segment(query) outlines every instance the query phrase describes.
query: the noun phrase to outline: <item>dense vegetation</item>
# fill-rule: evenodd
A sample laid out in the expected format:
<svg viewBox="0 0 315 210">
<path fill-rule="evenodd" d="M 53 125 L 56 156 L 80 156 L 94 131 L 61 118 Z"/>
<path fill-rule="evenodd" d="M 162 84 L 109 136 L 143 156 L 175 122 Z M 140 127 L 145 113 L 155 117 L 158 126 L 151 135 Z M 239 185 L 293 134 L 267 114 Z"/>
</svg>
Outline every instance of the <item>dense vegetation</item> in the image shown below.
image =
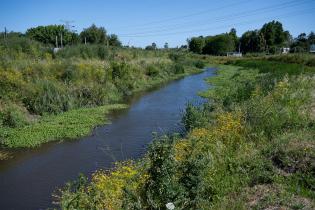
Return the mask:
<svg viewBox="0 0 315 210">
<path fill-rule="evenodd" d="M 90 180 L 81 175 L 75 182 L 70 183 L 57 194 L 59 204 L 62 209 L 164 209 L 172 203 L 176 209 L 256 209 L 275 208 L 310 209 L 315 208 L 315 173 L 314 114 L 315 60 L 313 55 L 297 54 L 282 56 L 257 56 L 253 54 L 243 58 L 210 57 L 167 48 L 159 50 L 154 42 L 144 50 L 140 49 L 123 48 L 117 36 L 107 34 L 104 28 L 93 25 L 78 34 L 62 26 L 52 25 L 29 29 L 26 34 L 12 33 L 6 34 L 0 42 L 0 160 L 11 156 L 2 148 L 34 147 L 49 141 L 68 138 L 76 138 L 88 134 L 93 127 L 106 122 L 104 115 L 111 109 L 124 108 L 122 104 L 124 97 L 157 84 L 189 74 L 198 72 L 208 63 L 218 63 L 217 76 L 207 80 L 215 87 L 200 94 L 209 101 L 201 106 L 188 105 L 182 121 L 187 133 L 156 137 L 149 147 L 146 155 L 141 160 L 119 163 L 112 171 L 96 171 Z M 223 55 L 229 51 L 235 51 L 240 47 L 243 53 L 275 53 L 277 48 L 291 45 L 304 51 L 314 42 L 314 34 L 300 36 L 291 43 L 289 33 L 283 29 L 281 23 L 274 21 L 264 25 L 260 30 L 246 32 L 241 38 L 237 38 L 235 28 L 228 33 L 213 36 L 192 38 L 188 43 L 190 51 L 202 54 Z M 65 47 L 54 53 L 51 48 L 56 45 Z"/>
<path fill-rule="evenodd" d="M 231 65 L 219 65 L 218 75 L 207 80 L 215 86 L 202 94 L 209 102 L 197 107 L 188 104 L 183 120 L 187 132 L 184 137 L 179 135 L 157 137 L 150 146 L 146 155 L 140 161 L 119 163 L 113 171 L 98 171 L 93 174 L 91 182 L 82 175 L 77 181 L 70 183 L 60 191 L 59 200 L 61 209 L 166 209 L 166 204 L 174 203 L 176 209 L 298 209 L 315 209 L 315 154 L 314 129 L 315 117 L 314 108 L 315 98 L 314 94 L 315 84 L 314 76 L 315 68 L 312 64 L 314 60 L 314 56 L 300 58 L 289 56 L 269 58 L 239 59 L 227 63 Z"/>
<path fill-rule="evenodd" d="M 47 26 L 28 30 L 26 36 L 14 33 L 9 33 L 5 40 L 1 39 L 0 44 L 0 142 L 2 146 L 11 147 L 33 147 L 45 142 L 65 138 L 73 138 L 88 134 L 93 127 L 101 123 L 100 117 L 104 121 L 104 113 L 110 108 L 122 106 L 107 106 L 122 101 L 125 96 L 157 84 L 199 71 L 205 65 L 199 56 L 192 56 L 175 51 L 147 51 L 139 49 L 118 48 L 111 46 L 107 47 L 107 38 L 100 35 L 99 30 L 104 30 L 93 26 L 83 31 L 83 36 L 87 38 L 87 42 L 95 42 L 99 44 L 84 44 L 68 45 L 57 52 L 53 53 L 49 42 L 53 41 L 50 36 L 47 41 L 38 42 L 36 36 L 44 38 L 40 34 L 50 30 L 54 32 L 57 26 Z M 116 40 L 115 36 L 111 36 L 112 46 Z M 69 122 L 77 122 L 69 127 Z M 30 35 L 35 39 L 28 39 Z M 91 115 L 91 111 L 96 113 Z"/>
<path fill-rule="evenodd" d="M 308 36 L 304 33 L 300 34 L 297 38 L 293 39 L 292 38 L 289 32 L 284 30 L 282 24 L 277 21 L 273 21 L 263 25 L 261 29 L 257 30 L 249 31 L 243 33 L 241 37 L 236 37 L 236 31 L 237 30 L 233 29 L 228 33 L 221 34 L 213 36 L 199 37 L 194 37 L 188 40 L 189 50 L 196 53 L 203 54 L 220 55 L 224 55 L 228 52 L 240 51 L 245 54 L 250 53 L 278 54 L 281 52 L 281 48 L 286 48 L 290 47 L 291 52 L 309 52 L 311 44 L 315 44 L 315 35 L 312 31 Z"/>
</svg>

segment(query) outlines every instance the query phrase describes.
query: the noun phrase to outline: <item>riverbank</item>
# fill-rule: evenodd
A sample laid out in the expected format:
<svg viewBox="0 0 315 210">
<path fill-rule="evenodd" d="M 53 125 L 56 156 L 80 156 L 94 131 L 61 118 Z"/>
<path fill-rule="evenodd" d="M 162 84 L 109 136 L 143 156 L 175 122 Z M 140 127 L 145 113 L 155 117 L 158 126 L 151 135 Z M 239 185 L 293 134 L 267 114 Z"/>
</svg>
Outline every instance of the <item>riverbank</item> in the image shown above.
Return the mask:
<svg viewBox="0 0 315 210">
<path fill-rule="evenodd" d="M 127 105 L 121 104 L 111 104 L 113 105 L 108 105 L 91 108 L 81 108 L 72 110 L 55 115 L 47 115 L 40 118 L 37 122 L 18 128 L 2 128 L 2 131 L 5 136 L 2 142 L 2 144 L 9 148 L 22 148 L 20 147 L 30 148 L 38 146 L 41 144 L 52 141 L 77 139 L 90 134 L 94 127 L 105 124 L 110 122 L 106 118 L 106 116 L 111 110 L 127 108 Z M 191 74 L 201 73 L 201 70 L 193 70 L 186 73 L 172 76 L 171 77 L 153 81 L 145 86 L 134 90 L 132 94 L 151 88 L 160 84 L 169 82 Z M 9 152 L 5 150 L 2 154 L 2 160 L 10 157 Z"/>
<path fill-rule="evenodd" d="M 232 65 L 222 65 L 217 76 L 207 81 L 215 86 L 201 94 L 208 99 L 209 103 L 199 107 L 188 105 L 183 120 L 188 134 L 183 138 L 176 135 L 157 138 L 150 146 L 145 157 L 136 162 L 130 161 L 123 163 L 119 163 L 113 171 L 98 171 L 93 174 L 90 181 L 82 176 L 76 181 L 67 185 L 59 196 L 58 202 L 62 209 L 84 208 L 109 209 L 130 209 L 165 208 L 166 203 L 173 203 L 176 209 L 253 209 L 276 208 L 311 209 L 315 207 L 314 200 L 315 193 L 314 164 L 315 156 L 313 107 L 315 83 L 313 70 L 302 71 L 293 69 L 298 65 L 279 65 L 274 68 L 275 63 L 267 61 L 262 62 L 254 68 L 247 66 L 249 62 L 240 60 Z"/>
<path fill-rule="evenodd" d="M 108 60 L 103 60 L 97 57 L 86 60 L 81 58 L 74 58 L 82 54 L 75 54 L 70 47 L 63 50 L 54 58 L 50 57 L 34 60 L 17 59 L 13 61 L 8 59 L 1 63 L 0 70 L 1 79 L 0 84 L 1 89 L 0 108 L 0 138 L 2 147 L 7 148 L 36 147 L 43 143 L 65 139 L 72 139 L 88 135 L 93 127 L 100 125 L 100 117 L 105 124 L 105 110 L 117 107 L 121 108 L 121 105 L 113 105 L 119 103 L 124 103 L 124 98 L 133 94 L 172 80 L 178 79 L 187 75 L 200 72 L 206 62 L 197 56 L 191 57 L 186 54 L 168 51 L 162 52 L 141 52 L 144 50 L 115 49 L 106 51 Z M 95 117 L 96 121 L 86 120 L 91 116 Z M 2 153 L 2 159 L 9 156 Z M 89 46 L 82 48 L 89 51 Z M 74 128 L 76 123 L 79 128 Z M 96 114 L 91 114 L 94 110 Z"/>
<path fill-rule="evenodd" d="M 40 209 L 53 208 L 51 194 L 56 191 L 61 187 L 69 180 L 75 180 L 80 173 L 88 175 L 92 174 L 96 170 L 113 168 L 115 161 L 122 161 L 128 159 L 136 159 L 142 157 L 145 153 L 148 145 L 152 139 L 152 132 L 156 132 L 161 134 L 174 132 L 182 130 L 181 121 L 181 113 L 185 109 L 187 101 L 203 102 L 204 100 L 197 95 L 198 92 L 206 90 L 208 86 L 203 80 L 213 75 L 215 69 L 208 69 L 198 74 L 190 75 L 174 81 L 160 85 L 154 88 L 132 95 L 125 100 L 129 108 L 112 111 L 108 116 L 111 122 L 110 124 L 98 126 L 94 129 L 91 134 L 77 140 L 72 141 L 54 142 L 47 143 L 35 148 L 29 149 L 22 148 L 14 150 L 14 158 L 1 162 L 0 167 L 0 202 L 3 209 Z M 16 200 L 17 196 L 21 199 Z"/>
</svg>

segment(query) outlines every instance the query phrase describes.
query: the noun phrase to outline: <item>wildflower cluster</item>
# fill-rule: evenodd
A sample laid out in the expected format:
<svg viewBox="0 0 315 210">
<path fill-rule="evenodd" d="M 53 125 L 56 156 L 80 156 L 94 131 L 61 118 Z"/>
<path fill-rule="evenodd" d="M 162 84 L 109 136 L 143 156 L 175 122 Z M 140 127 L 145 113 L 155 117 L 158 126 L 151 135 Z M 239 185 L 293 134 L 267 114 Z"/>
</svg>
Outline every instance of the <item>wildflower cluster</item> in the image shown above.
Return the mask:
<svg viewBox="0 0 315 210">
<path fill-rule="evenodd" d="M 131 181 L 132 179 L 137 173 L 136 169 L 130 164 L 128 165 L 119 166 L 116 170 L 108 174 L 103 171 L 97 171 L 92 177 L 92 181 L 93 185 L 91 186 L 90 190 L 95 190 L 101 193 L 101 205 L 103 209 L 118 209 L 122 206 L 123 189 L 127 184 L 133 188 L 137 188 Z"/>
<path fill-rule="evenodd" d="M 242 114 L 239 112 L 235 112 L 231 113 L 229 112 L 225 112 L 217 116 L 217 120 L 215 128 L 213 130 L 213 135 L 214 137 L 219 138 L 223 140 L 227 143 L 232 140 L 232 141 L 235 140 L 240 139 L 241 135 L 243 134 L 244 128 L 242 124 Z"/>
<path fill-rule="evenodd" d="M 175 145 L 175 160 L 179 162 L 180 162 L 184 160 L 185 160 L 187 152 L 190 150 L 191 146 L 189 141 L 185 140 L 182 140 L 178 141 Z"/>
</svg>

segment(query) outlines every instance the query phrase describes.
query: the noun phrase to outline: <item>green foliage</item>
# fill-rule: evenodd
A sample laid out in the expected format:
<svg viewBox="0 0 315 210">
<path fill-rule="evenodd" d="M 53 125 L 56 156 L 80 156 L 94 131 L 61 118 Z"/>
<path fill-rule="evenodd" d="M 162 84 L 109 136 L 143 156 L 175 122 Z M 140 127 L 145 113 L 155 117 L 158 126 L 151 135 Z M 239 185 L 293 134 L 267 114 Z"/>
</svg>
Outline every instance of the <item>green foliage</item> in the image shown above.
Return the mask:
<svg viewBox="0 0 315 210">
<path fill-rule="evenodd" d="M 34 147 L 38 146 L 43 143 L 56 140 L 67 139 L 73 139 L 84 136 L 89 134 L 94 127 L 98 125 L 104 124 L 105 120 L 105 115 L 108 111 L 112 109 L 118 109 L 127 107 L 122 105 L 117 105 L 113 104 L 115 105 L 110 105 L 93 108 L 85 108 L 73 110 L 57 115 L 48 115 L 43 117 L 37 122 L 21 127 L 17 129 L 13 129 L 9 130 L 2 142 L 6 146 L 14 148 L 23 147 Z"/>
<path fill-rule="evenodd" d="M 28 119 L 27 119 L 25 111 L 22 110 L 22 108 L 14 104 L 8 104 L 10 105 L 5 105 L 3 110 L 1 111 L 0 112 L 0 126 L 15 128 L 22 127 L 28 124 Z"/>
<path fill-rule="evenodd" d="M 108 36 L 108 42 L 109 46 L 120 47 L 122 45 L 118 38 L 118 36 L 114 34 L 112 34 Z"/>
<path fill-rule="evenodd" d="M 0 53 L 1 63 L 9 62 L 13 59 L 24 59 L 29 58 L 36 59 L 45 58 L 46 55 L 51 55 L 51 50 L 43 46 L 38 42 L 30 39 L 30 38 L 22 36 L 9 36 L 6 40 L 1 39 L 0 42 Z"/>
<path fill-rule="evenodd" d="M 227 52 L 230 52 L 235 51 L 236 46 L 235 45 L 235 40 L 233 36 L 229 34 L 222 34 L 211 37 L 206 37 L 205 40 L 205 45 L 202 51 L 204 54 L 219 55 L 226 55 Z"/>
<path fill-rule="evenodd" d="M 266 57 L 266 60 L 273 61 L 275 61 L 285 63 L 298 64 L 308 66 L 315 67 L 315 55 L 307 54 L 290 54 L 286 55 L 274 56 Z"/>
<path fill-rule="evenodd" d="M 200 126 L 204 125 L 207 120 L 206 117 L 206 112 L 204 109 L 204 107 L 197 107 L 190 103 L 188 103 L 186 107 L 185 112 L 183 116 L 182 121 L 186 130 L 189 131 L 195 128 L 202 127 Z"/>
<path fill-rule="evenodd" d="M 69 31 L 62 25 L 49 25 L 47 26 L 40 26 L 33 28 L 28 29 L 26 32 L 26 36 L 37 41 L 54 46 L 55 46 L 56 42 L 56 37 L 57 37 L 58 41 L 60 47 L 61 43 L 61 37 L 62 35 L 62 39 L 63 45 L 67 45 L 77 43 L 78 39 L 78 35 L 75 33 Z"/>
<path fill-rule="evenodd" d="M 95 44 L 91 45 L 84 45 L 83 44 L 79 45 L 66 47 L 61 50 L 60 49 L 56 55 L 57 58 L 61 58 L 65 59 L 70 58 L 74 58 L 93 59 L 108 59 L 110 56 L 110 50 L 104 45 L 99 45 Z"/>
<path fill-rule="evenodd" d="M 195 67 L 199 68 L 200 69 L 206 68 L 205 67 L 206 64 L 202 61 L 199 60 L 194 63 Z"/>
<path fill-rule="evenodd" d="M 84 43 L 86 42 L 92 44 L 105 44 L 107 40 L 106 32 L 105 28 L 101 27 L 98 27 L 94 24 L 91 25 L 91 26 L 83 30 L 80 34 L 81 42 Z"/>
<path fill-rule="evenodd" d="M 157 47 L 156 43 L 153 42 L 152 44 L 145 47 L 146 50 L 156 50 L 157 48 Z"/>
<path fill-rule="evenodd" d="M 30 92 L 24 99 L 24 102 L 29 110 L 34 113 L 39 114 L 50 113 L 54 113 L 54 114 L 62 112 L 67 111 L 72 108 L 72 104 L 70 95 L 62 88 L 51 81 L 44 80 L 36 83 L 35 90 L 34 92 Z"/>
<path fill-rule="evenodd" d="M 177 74 L 181 74 L 185 73 L 185 69 L 181 64 L 177 64 L 177 63 L 173 65 L 174 73 Z"/>
<path fill-rule="evenodd" d="M 241 51 L 245 53 L 260 52 L 264 52 L 266 49 L 266 41 L 263 35 L 260 31 L 256 30 L 254 31 L 248 31 L 244 33 L 240 39 Z"/>
<path fill-rule="evenodd" d="M 169 56 L 170 59 L 175 62 L 182 62 L 186 59 L 185 58 L 184 54 L 178 53 L 172 52 L 174 53 L 170 53 Z"/>
<path fill-rule="evenodd" d="M 222 55 L 226 55 L 227 52 L 232 52 L 240 48 L 243 53 L 269 53 L 274 54 L 279 52 L 280 48 L 290 46 L 290 40 L 291 36 L 289 32 L 284 30 L 281 23 L 277 21 L 272 21 L 263 25 L 263 27 L 258 30 L 248 31 L 244 32 L 239 40 L 236 34 L 236 29 L 232 28 L 229 33 L 221 34 L 213 36 L 199 37 L 194 37 L 188 40 L 189 50 L 192 52 L 201 54 Z M 308 50 L 307 47 L 309 48 L 309 43 L 313 42 L 315 36 L 311 33 L 307 39 L 306 34 L 297 39 L 297 41 L 291 46 L 294 47 L 301 48 L 304 52 Z"/>
<path fill-rule="evenodd" d="M 281 78 L 287 74 L 290 75 L 297 75 L 305 73 L 309 73 L 310 74 L 314 72 L 315 72 L 315 68 L 303 65 L 297 64 L 292 63 L 292 64 L 284 62 L 271 61 L 267 61 L 260 59 L 253 60 L 249 59 L 243 59 L 241 60 L 237 60 L 229 62 L 231 64 L 248 68 L 252 68 L 257 69 L 262 73 L 270 73 L 274 75 L 278 78 Z"/>
<path fill-rule="evenodd" d="M 154 77 L 158 75 L 159 73 L 159 72 L 158 68 L 154 65 L 149 65 L 146 69 L 146 75 L 151 76 L 149 77 Z"/>
<path fill-rule="evenodd" d="M 264 59 L 264 64 L 256 69 L 244 68 L 232 66 L 221 66 L 217 76 L 208 80 L 215 87 L 201 94 L 210 100 L 202 106 L 195 106 L 188 104 L 182 120 L 188 133 L 181 140 L 178 136 L 168 137 L 164 136 L 154 140 L 144 158 L 134 165 L 134 176 L 123 178 L 120 197 L 110 202 L 117 204 L 113 209 L 165 209 L 165 205 L 170 202 L 174 204 L 176 209 L 256 209 L 271 207 L 296 208 L 303 205 L 311 210 L 314 197 L 314 131 L 314 120 L 311 116 L 313 99 L 312 94 L 315 85 L 313 77 L 303 73 L 295 74 L 290 74 L 291 70 L 282 66 L 280 78 L 278 73 L 265 67 L 274 63 Z M 77 197 L 81 193 L 93 188 L 99 181 L 93 180 L 82 189 L 72 191 L 71 197 Z M 91 194 L 86 198 L 80 198 L 80 202 L 97 200 L 97 195 Z M 105 187 L 98 190 L 97 193 L 106 193 L 111 187 Z M 115 182 L 115 178 L 108 177 L 104 172 L 99 172 L 108 178 L 106 182 Z M 61 199 L 63 204 L 71 199 Z"/>
<path fill-rule="evenodd" d="M 260 31 L 262 34 L 266 42 L 266 46 L 270 48 L 270 47 L 275 46 L 279 46 L 283 44 L 289 40 L 290 35 L 288 31 L 284 31 L 281 23 L 277 21 L 272 21 L 263 25 L 263 26 Z"/>
<path fill-rule="evenodd" d="M 166 81 L 178 78 L 186 74 L 197 72 L 196 68 L 193 64 L 200 58 L 190 58 L 187 63 L 183 54 L 181 59 L 173 61 L 168 58 L 169 52 L 156 51 L 152 52 L 136 49 L 129 49 L 109 48 L 100 44 L 92 45 L 66 46 L 52 57 L 51 54 L 43 55 L 46 59 L 26 59 L 25 55 L 29 56 L 28 51 L 22 52 L 22 57 L 15 53 L 0 62 L 0 101 L 5 101 L 5 104 L 11 104 L 14 108 L 16 104 L 21 108 L 7 111 L 0 109 L 0 113 L 4 113 L 5 121 L 1 120 L 1 138 L 9 148 L 20 144 L 19 148 L 31 146 L 65 137 L 67 129 L 72 132 L 69 127 L 58 135 L 38 135 L 39 132 L 45 133 L 53 125 L 41 126 L 36 126 L 31 122 L 34 118 L 40 120 L 65 113 L 82 108 L 102 106 L 121 101 L 125 95 L 129 95 L 136 91 L 142 90 Z M 8 135 L 8 128 L 13 135 Z M 25 138 L 21 132 L 25 132 Z"/>
<path fill-rule="evenodd" d="M 148 153 L 149 162 L 150 166 L 147 171 L 147 175 L 150 177 L 145 184 L 143 188 L 145 195 L 144 199 L 148 208 L 158 209 L 160 208 L 164 208 L 168 202 L 172 202 L 177 203 L 181 197 L 183 192 L 180 186 L 177 184 L 176 171 L 177 166 L 175 160 L 174 143 L 172 139 L 165 137 L 159 139 L 154 141 L 150 146 Z"/>
<path fill-rule="evenodd" d="M 195 53 L 197 53 L 201 54 L 203 51 L 203 49 L 205 45 L 205 41 L 203 37 L 194 37 L 189 40 L 188 39 L 188 44 L 189 50 Z"/>
<path fill-rule="evenodd" d="M 227 66 L 220 66 L 220 68 L 218 71 L 219 75 L 215 77 L 209 78 L 207 81 L 216 86 L 216 88 L 210 89 L 201 94 L 203 96 L 208 97 L 223 105 L 223 107 L 227 108 L 231 106 L 232 104 L 240 102 L 249 99 L 256 87 L 256 81 L 258 77 L 258 70 L 243 70 L 239 68 L 235 67 Z"/>
</svg>

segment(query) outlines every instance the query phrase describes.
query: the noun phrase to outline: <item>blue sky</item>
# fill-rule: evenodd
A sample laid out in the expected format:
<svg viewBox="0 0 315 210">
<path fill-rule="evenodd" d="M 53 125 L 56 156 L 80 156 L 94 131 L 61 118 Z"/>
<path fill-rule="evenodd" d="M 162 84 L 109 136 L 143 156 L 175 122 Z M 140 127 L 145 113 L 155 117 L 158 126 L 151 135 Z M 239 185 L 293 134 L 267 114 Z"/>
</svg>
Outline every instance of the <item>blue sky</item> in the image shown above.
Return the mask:
<svg viewBox="0 0 315 210">
<path fill-rule="evenodd" d="M 104 26 L 108 32 L 117 34 L 125 45 L 139 46 L 143 47 L 155 41 L 160 48 L 167 41 L 171 47 L 179 46 L 186 43 L 186 39 L 193 36 L 205 35 L 212 35 L 229 31 L 232 27 L 236 28 L 239 37 L 244 31 L 260 28 L 264 23 L 275 19 L 281 21 L 285 29 L 290 31 L 293 36 L 297 36 L 300 32 L 306 32 L 315 31 L 315 0 L 263 0 L 228 0 L 224 1 L 202 0 L 102 0 L 56 0 L 52 1 L 44 0 L 4 0 L 0 2 L 0 31 L 3 31 L 6 26 L 8 30 L 25 32 L 27 28 L 34 27 L 39 25 L 58 24 L 62 24 L 61 20 L 72 20 L 75 28 L 78 32 L 94 23 L 99 26 Z"/>
</svg>

